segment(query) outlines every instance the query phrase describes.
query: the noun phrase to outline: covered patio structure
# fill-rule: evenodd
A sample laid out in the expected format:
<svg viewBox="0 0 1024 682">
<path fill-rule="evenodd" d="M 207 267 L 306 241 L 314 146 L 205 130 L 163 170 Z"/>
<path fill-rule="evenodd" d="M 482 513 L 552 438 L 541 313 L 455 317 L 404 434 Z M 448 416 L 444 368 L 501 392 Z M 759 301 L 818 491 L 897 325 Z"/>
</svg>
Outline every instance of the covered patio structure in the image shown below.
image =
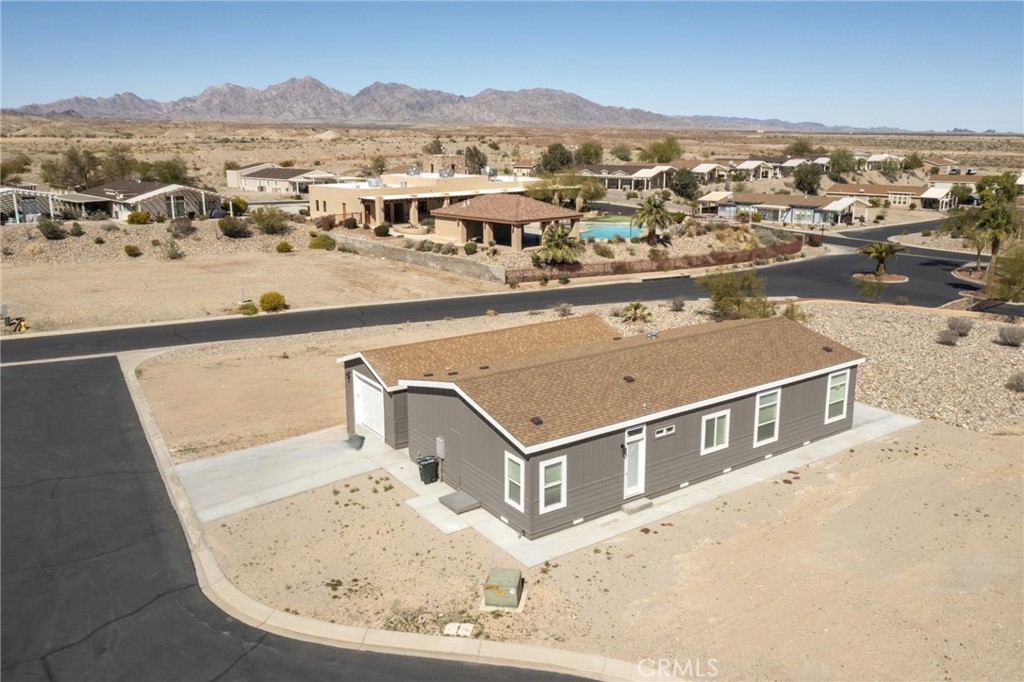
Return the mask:
<svg viewBox="0 0 1024 682">
<path fill-rule="evenodd" d="M 520 195 L 506 194 L 493 194 L 475 197 L 434 211 L 435 225 L 435 235 L 461 243 L 478 241 L 486 245 L 493 241 L 498 244 L 511 246 L 514 251 L 521 251 L 523 247 L 523 237 L 525 226 L 532 224 L 540 224 L 541 234 L 550 224 L 568 220 L 573 236 L 579 237 L 581 213 Z"/>
</svg>

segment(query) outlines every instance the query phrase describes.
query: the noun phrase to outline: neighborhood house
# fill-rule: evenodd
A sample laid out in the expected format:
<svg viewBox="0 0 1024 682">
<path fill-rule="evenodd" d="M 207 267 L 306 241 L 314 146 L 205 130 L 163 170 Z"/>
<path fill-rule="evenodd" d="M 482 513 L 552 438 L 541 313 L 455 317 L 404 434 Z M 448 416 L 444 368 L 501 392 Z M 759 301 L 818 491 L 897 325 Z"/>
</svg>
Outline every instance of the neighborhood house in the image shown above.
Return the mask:
<svg viewBox="0 0 1024 682">
<path fill-rule="evenodd" d="M 782 318 L 717 322 L 622 339 L 597 318 L 584 317 L 358 353 L 344 358 L 349 432 L 377 433 L 395 447 L 407 446 L 410 459 L 431 455 L 440 458 L 442 479 L 529 539 L 569 527 L 851 428 L 856 375 L 864 356 L 796 323 Z"/>
</svg>

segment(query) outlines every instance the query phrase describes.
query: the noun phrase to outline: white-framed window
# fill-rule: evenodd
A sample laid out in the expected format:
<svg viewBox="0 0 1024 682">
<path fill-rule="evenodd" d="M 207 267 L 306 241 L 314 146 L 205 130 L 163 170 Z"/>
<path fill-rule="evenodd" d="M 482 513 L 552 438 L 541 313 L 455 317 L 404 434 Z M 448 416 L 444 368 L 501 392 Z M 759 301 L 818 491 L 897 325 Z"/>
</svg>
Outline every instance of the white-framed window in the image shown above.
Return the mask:
<svg viewBox="0 0 1024 682">
<path fill-rule="evenodd" d="M 520 512 L 524 512 L 523 487 L 525 472 L 525 464 L 522 459 L 506 451 L 504 461 L 504 496 L 505 502 Z"/>
<path fill-rule="evenodd" d="M 729 433 L 729 409 L 720 412 L 709 414 L 702 418 L 701 448 L 701 455 L 709 454 L 728 447 Z"/>
<path fill-rule="evenodd" d="M 825 424 L 846 418 L 849 380 L 849 369 L 828 375 L 828 388 L 826 400 L 826 407 Z"/>
<path fill-rule="evenodd" d="M 541 514 L 566 507 L 567 481 L 567 460 L 565 455 L 539 463 L 539 510 Z"/>
<path fill-rule="evenodd" d="M 676 431 L 676 425 L 669 425 L 661 428 L 656 429 L 654 435 L 656 439 L 668 436 L 674 434 Z"/>
<path fill-rule="evenodd" d="M 762 393 L 756 396 L 755 419 L 754 448 L 778 440 L 779 416 L 779 411 L 781 395 L 781 388 Z"/>
</svg>

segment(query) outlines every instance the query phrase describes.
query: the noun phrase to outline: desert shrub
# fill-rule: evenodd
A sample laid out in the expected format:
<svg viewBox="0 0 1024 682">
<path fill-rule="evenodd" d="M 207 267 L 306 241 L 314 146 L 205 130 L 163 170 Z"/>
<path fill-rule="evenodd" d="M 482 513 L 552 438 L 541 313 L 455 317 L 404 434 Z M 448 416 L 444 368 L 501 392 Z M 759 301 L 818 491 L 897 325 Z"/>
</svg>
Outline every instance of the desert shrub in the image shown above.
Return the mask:
<svg viewBox="0 0 1024 682">
<path fill-rule="evenodd" d="M 48 240 L 62 240 L 68 235 L 60 223 L 46 218 L 39 218 L 35 224 L 40 233 Z"/>
<path fill-rule="evenodd" d="M 783 310 L 781 316 L 790 320 L 803 323 L 809 320 L 810 315 L 803 310 L 795 303 L 789 303 Z"/>
<path fill-rule="evenodd" d="M 432 244 L 431 251 L 434 253 L 441 253 L 443 247 L 443 243 L 439 242 L 437 242 Z"/>
<path fill-rule="evenodd" d="M 893 303 L 896 305 L 902 306 L 909 305 L 910 302 L 908 297 L 901 295 L 895 297 Z"/>
<path fill-rule="evenodd" d="M 713 315 L 718 319 L 747 319 L 773 317 L 775 308 L 769 303 L 765 294 L 765 280 L 748 270 L 741 273 L 733 272 L 706 275 L 697 279 L 697 284 L 707 292 L 712 302 Z"/>
<path fill-rule="evenodd" d="M 373 229 L 375 236 L 380 237 L 386 237 L 390 236 L 390 232 L 391 226 L 389 223 L 381 223 Z"/>
<path fill-rule="evenodd" d="M 558 317 L 567 317 L 572 315 L 572 305 L 568 303 L 564 302 L 556 305 L 552 308 Z"/>
<path fill-rule="evenodd" d="M 311 240 L 308 247 L 310 249 L 315 249 L 331 251 L 336 248 L 336 241 L 328 235 L 324 234 L 320 234 Z"/>
<path fill-rule="evenodd" d="M 161 212 L 156 215 L 154 219 L 155 223 L 164 223 L 166 220 L 166 216 Z"/>
<path fill-rule="evenodd" d="M 674 312 L 682 312 L 685 308 L 686 300 L 681 297 L 676 297 L 671 300 L 670 305 L 670 309 Z"/>
<path fill-rule="evenodd" d="M 1024 393 L 1024 372 L 1017 372 L 1009 378 L 1006 384 L 1006 387 L 1011 390 L 1018 393 Z"/>
<path fill-rule="evenodd" d="M 239 196 L 235 196 L 230 200 L 230 204 L 226 201 L 221 203 L 221 209 L 225 211 L 232 212 L 236 215 L 242 215 L 248 210 L 248 202 Z"/>
<path fill-rule="evenodd" d="M 133 211 L 127 215 L 126 222 L 129 224 L 137 224 L 135 225 L 147 224 L 151 222 L 151 217 L 149 213 L 145 211 Z"/>
<path fill-rule="evenodd" d="M 1000 344 L 1008 346 L 1017 347 L 1024 345 L 1024 327 L 1013 325 L 1004 325 L 999 328 L 997 337 Z"/>
<path fill-rule="evenodd" d="M 751 222 L 756 223 L 760 223 L 763 219 L 763 218 L 762 214 L 758 212 L 754 212 L 751 216 Z"/>
<path fill-rule="evenodd" d="M 237 312 L 243 315 L 250 316 L 256 315 L 258 313 L 258 309 L 254 303 L 250 301 L 246 301 L 238 306 Z"/>
<path fill-rule="evenodd" d="M 419 242 L 416 246 L 416 250 L 420 252 L 429 252 L 433 250 L 434 243 L 431 240 L 427 239 Z"/>
<path fill-rule="evenodd" d="M 507 278 L 506 284 L 512 289 L 515 289 L 519 287 L 519 283 L 518 279 L 513 276 Z"/>
<path fill-rule="evenodd" d="M 151 239 L 151 246 L 157 247 L 161 246 L 161 242 L 159 239 L 153 238 L 155 239 Z"/>
<path fill-rule="evenodd" d="M 71 227 L 69 233 L 71 236 L 78 237 L 82 236 L 86 233 L 78 222 L 74 222 Z"/>
<path fill-rule="evenodd" d="M 359 226 L 358 222 L 355 218 L 350 216 L 343 220 L 343 227 L 346 229 L 355 229 Z"/>
<path fill-rule="evenodd" d="M 475 242 L 470 241 L 465 243 L 463 247 L 464 251 L 467 255 L 473 255 L 477 252 L 478 248 Z"/>
<path fill-rule="evenodd" d="M 641 301 L 635 301 L 624 306 L 622 310 L 622 318 L 630 322 L 645 322 L 651 320 L 651 312 Z"/>
<path fill-rule="evenodd" d="M 667 189 L 663 189 L 662 191 L 661 189 L 660 196 L 661 196 L 663 200 L 667 201 L 671 199 L 672 195 L 671 191 Z"/>
<path fill-rule="evenodd" d="M 332 230 L 335 226 L 336 222 L 335 216 L 331 215 L 322 216 L 316 221 L 318 226 L 321 231 L 328 231 Z"/>
<path fill-rule="evenodd" d="M 943 329 L 938 333 L 937 342 L 943 345 L 952 346 L 956 346 L 960 336 L 958 332 L 952 329 Z"/>
<path fill-rule="evenodd" d="M 282 241 L 277 244 L 275 248 L 278 253 L 290 253 L 293 251 L 293 247 L 288 241 Z"/>
<path fill-rule="evenodd" d="M 592 245 L 593 252 L 600 257 L 610 259 L 614 259 L 615 255 L 613 249 L 605 243 L 595 242 Z"/>
<path fill-rule="evenodd" d="M 459 249 L 455 244 L 451 243 L 444 243 L 441 248 L 440 253 L 443 255 L 454 255 L 458 254 Z"/>
<path fill-rule="evenodd" d="M 630 243 L 635 244 L 639 244 L 641 241 L 640 237 L 635 236 L 630 238 Z M 635 255 L 631 253 L 630 253 L 630 255 Z"/>
<path fill-rule="evenodd" d="M 142 251 L 138 246 L 129 244 L 124 246 L 124 250 L 125 254 L 132 258 L 136 258 L 142 255 Z"/>
<path fill-rule="evenodd" d="M 916 210 L 918 206 L 917 205 L 915 202 L 911 202 L 908 207 L 910 211 L 911 210 Z"/>
<path fill-rule="evenodd" d="M 932 235 L 932 231 L 927 229 L 921 231 L 921 233 L 920 233 L 922 237 L 929 237 Z"/>
<path fill-rule="evenodd" d="M 560 285 L 565 285 L 569 284 L 571 280 L 568 276 L 563 275 L 557 278 Z"/>
<path fill-rule="evenodd" d="M 667 250 L 661 248 L 655 247 L 651 247 L 648 251 L 648 258 L 653 262 L 657 263 L 665 260 L 668 256 Z"/>
<path fill-rule="evenodd" d="M 298 211 L 299 215 L 306 217 L 310 216 L 310 212 L 308 208 L 303 208 Z"/>
<path fill-rule="evenodd" d="M 270 291 L 262 294 L 259 300 L 259 309 L 265 312 L 276 312 L 287 308 L 286 301 L 284 295 L 276 291 Z"/>
<path fill-rule="evenodd" d="M 538 282 L 540 286 L 545 286 L 549 283 L 550 279 L 549 275 L 546 272 L 542 273 Z"/>
<path fill-rule="evenodd" d="M 257 209 L 250 214 L 251 221 L 255 223 L 257 229 L 265 234 L 272 235 L 279 235 L 288 232 L 289 215 L 281 209 L 276 207 L 262 207 Z"/>
<path fill-rule="evenodd" d="M 414 249 L 418 247 L 418 243 L 416 240 L 405 238 L 402 244 L 403 248 L 410 249 Z"/>
<path fill-rule="evenodd" d="M 178 244 L 177 241 L 172 238 L 168 238 L 162 245 L 163 252 L 166 258 L 170 260 L 177 260 L 183 258 L 185 255 Z"/>
<path fill-rule="evenodd" d="M 166 230 L 173 238 L 178 239 L 189 236 L 197 230 L 193 225 L 191 219 L 187 217 L 179 217 L 171 220 L 167 226 Z"/>
<path fill-rule="evenodd" d="M 100 245 L 105 243 L 105 240 L 100 236 L 96 236 L 93 241 L 95 245 L 96 244 Z"/>
<path fill-rule="evenodd" d="M 947 321 L 947 328 L 957 333 L 961 337 L 967 337 L 974 325 L 974 321 L 968 318 L 954 317 L 950 317 Z"/>
<path fill-rule="evenodd" d="M 613 244 L 618 244 L 625 243 L 626 239 L 621 235 L 615 233 L 609 241 Z"/>
<path fill-rule="evenodd" d="M 630 272 L 630 268 L 629 264 L 625 262 L 618 261 L 611 264 L 611 269 L 612 273 L 616 275 L 626 274 Z"/>
<path fill-rule="evenodd" d="M 627 199 L 635 199 L 639 196 L 637 192 L 633 191 L 627 191 L 625 195 L 626 200 Z"/>
<path fill-rule="evenodd" d="M 107 232 L 115 232 L 119 231 L 118 226 L 112 223 L 104 223 L 101 227 L 101 229 Z"/>
<path fill-rule="evenodd" d="M 245 221 L 231 216 L 226 216 L 218 220 L 218 228 L 224 236 L 232 239 L 239 238 L 245 238 L 250 237 L 252 233 Z"/>
</svg>

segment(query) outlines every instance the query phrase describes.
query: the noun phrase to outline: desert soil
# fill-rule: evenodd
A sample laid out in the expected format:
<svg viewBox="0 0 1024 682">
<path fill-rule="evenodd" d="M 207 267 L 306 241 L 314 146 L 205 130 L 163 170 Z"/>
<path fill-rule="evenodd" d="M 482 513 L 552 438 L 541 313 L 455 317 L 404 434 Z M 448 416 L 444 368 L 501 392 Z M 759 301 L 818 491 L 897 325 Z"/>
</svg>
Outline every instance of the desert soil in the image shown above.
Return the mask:
<svg viewBox="0 0 1024 682">
<path fill-rule="evenodd" d="M 628 660 L 655 658 L 715 660 L 720 678 L 919 679 L 974 677 L 1015 680 L 1022 664 L 1022 538 L 1021 479 L 1024 400 L 1002 386 L 1009 374 L 1024 369 L 1024 351 L 992 343 L 1000 322 L 979 319 L 958 347 L 940 346 L 933 341 L 947 314 L 898 307 L 808 302 L 809 325 L 869 355 L 859 375 L 857 399 L 927 420 L 914 427 L 773 480 L 524 572 L 529 592 L 524 613 L 494 616 L 477 612 L 481 584 L 491 566 L 521 566 L 471 530 L 445 536 L 401 502 L 414 494 L 379 470 L 207 524 L 204 530 L 229 579 L 246 593 L 277 608 L 333 622 L 437 634 L 446 622 L 477 622 L 480 636 L 602 654 Z M 176 349 L 142 364 L 142 386 L 177 462 L 337 424 L 342 420 L 344 395 L 334 357 L 357 349 L 548 319 L 555 313 L 548 311 Z M 655 315 L 650 325 L 630 325 L 603 308 L 591 309 L 626 333 L 704 321 L 704 303 L 673 313 L 665 303 L 650 302 Z M 218 411 L 198 408 L 192 398 L 198 387 Z M 279 399 L 265 400 L 271 386 Z M 226 435 L 223 424 L 238 425 Z"/>
</svg>

